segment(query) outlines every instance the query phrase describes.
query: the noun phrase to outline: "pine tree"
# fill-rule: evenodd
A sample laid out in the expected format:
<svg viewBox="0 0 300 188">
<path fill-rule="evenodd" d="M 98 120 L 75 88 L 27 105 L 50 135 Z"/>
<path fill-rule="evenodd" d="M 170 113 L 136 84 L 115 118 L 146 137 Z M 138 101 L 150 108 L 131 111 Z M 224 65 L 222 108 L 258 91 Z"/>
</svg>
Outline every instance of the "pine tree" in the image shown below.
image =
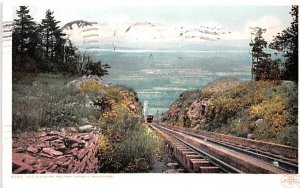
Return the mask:
<svg viewBox="0 0 300 188">
<path fill-rule="evenodd" d="M 283 55 L 287 58 L 285 63 L 285 67 L 284 78 L 290 80 L 294 81 L 298 84 L 298 6 L 292 6 L 291 12 L 290 13 L 293 19 L 291 26 L 279 33 L 273 39 L 272 43 L 270 43 L 269 48 L 274 49 L 283 53 Z"/>
<path fill-rule="evenodd" d="M 65 73 L 74 74 L 78 73 L 78 64 L 79 58 L 77 53 L 76 55 L 76 52 L 77 48 L 73 46 L 73 45 L 71 41 L 72 40 L 66 39 L 66 42 L 64 46 L 62 47 L 64 48 L 63 52 L 64 52 L 62 57 L 63 61 L 61 69 L 61 71 Z"/>
<path fill-rule="evenodd" d="M 36 51 L 36 45 L 38 36 L 37 35 L 37 30 L 36 24 L 33 20 L 33 18 L 29 15 L 29 11 L 28 7 L 24 6 L 20 6 L 20 9 L 16 11 L 18 18 L 14 20 L 14 26 L 12 36 L 12 50 L 13 70 L 24 71 L 23 68 L 27 66 L 35 66 L 33 62 L 34 57 L 35 59 Z"/>
<path fill-rule="evenodd" d="M 250 34 L 254 35 L 254 39 L 251 39 L 250 47 L 252 47 L 251 51 L 252 59 L 252 71 L 251 69 L 252 75 L 252 80 L 253 78 L 256 80 L 260 80 L 263 73 L 264 73 L 267 66 L 266 67 L 266 62 L 269 57 L 270 59 L 270 54 L 265 53 L 264 50 L 267 46 L 267 41 L 263 38 L 262 34 L 266 32 L 266 29 L 263 29 L 259 27 L 254 27 L 256 28 L 250 28 L 252 29 L 252 33 Z"/>
<path fill-rule="evenodd" d="M 54 15 L 53 17 L 54 12 L 48 9 L 46 13 L 45 19 L 42 19 L 42 21 L 40 25 L 40 29 L 42 36 L 42 41 L 41 39 L 42 44 L 43 54 L 45 60 L 48 65 L 45 68 L 49 71 L 59 71 L 61 65 L 59 64 L 63 63 L 64 47 L 66 40 L 62 37 L 66 35 L 62 33 L 62 31 L 58 25 L 60 22 L 55 20 Z"/>
</svg>

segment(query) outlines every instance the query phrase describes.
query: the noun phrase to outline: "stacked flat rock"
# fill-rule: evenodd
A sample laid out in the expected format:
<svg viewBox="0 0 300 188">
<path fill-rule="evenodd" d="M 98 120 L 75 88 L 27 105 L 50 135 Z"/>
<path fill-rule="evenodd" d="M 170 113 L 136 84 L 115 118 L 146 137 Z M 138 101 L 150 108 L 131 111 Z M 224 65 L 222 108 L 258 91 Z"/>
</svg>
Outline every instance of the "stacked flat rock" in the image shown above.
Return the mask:
<svg viewBox="0 0 300 188">
<path fill-rule="evenodd" d="M 96 129 L 89 126 L 89 130 L 79 131 L 75 128 L 63 129 L 59 131 L 49 131 L 41 130 L 37 132 L 27 132 L 23 133 L 17 138 L 13 138 L 12 159 L 12 170 L 13 174 L 36 173 L 96 173 L 98 164 L 97 151 L 97 144 L 100 134 Z"/>
</svg>

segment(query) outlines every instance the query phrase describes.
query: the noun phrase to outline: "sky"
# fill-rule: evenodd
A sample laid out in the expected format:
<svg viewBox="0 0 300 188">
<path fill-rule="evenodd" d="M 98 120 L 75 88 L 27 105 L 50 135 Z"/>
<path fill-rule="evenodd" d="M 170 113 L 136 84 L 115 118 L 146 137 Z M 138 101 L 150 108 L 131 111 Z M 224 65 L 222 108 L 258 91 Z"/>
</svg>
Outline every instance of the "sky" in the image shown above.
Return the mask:
<svg viewBox="0 0 300 188">
<path fill-rule="evenodd" d="M 155 45 L 166 46 L 179 43 L 194 44 L 202 43 L 207 44 L 225 44 L 229 41 L 241 41 L 250 40 L 251 34 L 250 27 L 261 27 L 268 30 L 263 36 L 270 42 L 274 35 L 286 28 L 290 25 L 291 19 L 289 12 L 292 6 L 252 6 L 212 6 L 198 5 L 194 6 L 186 5 L 151 5 L 147 6 L 129 5 L 105 5 L 105 6 L 89 4 L 84 4 L 80 7 L 71 5 L 65 6 L 58 4 L 35 4 L 29 7 L 31 16 L 38 22 L 45 16 L 46 9 L 51 9 L 54 13 L 55 18 L 60 21 L 61 26 L 69 22 L 76 20 L 82 20 L 99 23 L 90 27 L 97 29 L 87 32 L 83 32 L 89 27 L 83 28 L 78 28 L 74 25 L 73 30 L 64 30 L 70 39 L 77 44 L 86 45 L 92 45 L 96 40 L 98 44 L 104 46 L 109 44 L 113 47 L 118 46 L 125 46 L 130 47 L 134 46 L 139 47 Z"/>
</svg>

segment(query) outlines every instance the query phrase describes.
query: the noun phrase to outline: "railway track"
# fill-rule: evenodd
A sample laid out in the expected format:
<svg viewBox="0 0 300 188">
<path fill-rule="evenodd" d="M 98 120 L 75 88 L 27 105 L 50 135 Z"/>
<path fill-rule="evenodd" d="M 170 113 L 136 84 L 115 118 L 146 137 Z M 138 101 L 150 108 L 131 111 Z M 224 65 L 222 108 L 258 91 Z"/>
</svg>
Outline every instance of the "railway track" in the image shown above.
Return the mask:
<svg viewBox="0 0 300 188">
<path fill-rule="evenodd" d="M 298 150 L 295 148 L 268 143 L 259 142 L 241 138 L 234 137 L 213 133 L 209 133 L 205 132 L 201 133 L 179 128 L 164 126 L 157 124 L 149 124 L 152 128 L 161 134 L 171 146 L 173 149 L 173 153 L 176 157 L 189 172 L 199 173 L 273 173 L 277 174 L 298 173 Z"/>
</svg>

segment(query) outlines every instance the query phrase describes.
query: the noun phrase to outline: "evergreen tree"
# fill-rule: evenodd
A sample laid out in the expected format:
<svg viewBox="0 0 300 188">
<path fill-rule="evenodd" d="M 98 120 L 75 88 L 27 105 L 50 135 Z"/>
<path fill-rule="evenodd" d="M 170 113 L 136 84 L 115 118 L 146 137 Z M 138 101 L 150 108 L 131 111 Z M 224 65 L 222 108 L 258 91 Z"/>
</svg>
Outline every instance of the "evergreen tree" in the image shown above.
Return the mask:
<svg viewBox="0 0 300 188">
<path fill-rule="evenodd" d="M 71 74 L 76 74 L 97 75 L 101 77 L 108 74 L 107 69 L 111 67 L 106 64 L 102 64 L 101 61 L 96 62 L 92 60 L 91 55 L 84 54 L 81 59 L 79 54 L 76 53 L 77 48 L 75 48 L 70 40 L 63 37 L 65 36 L 58 24 L 61 22 L 56 21 L 51 10 L 47 10 L 44 18 L 39 26 L 36 25 L 29 13 L 28 7 L 24 6 L 20 6 L 20 10 L 17 10 L 18 19 L 13 20 L 15 21 L 13 32 L 13 46 L 12 50 L 13 60 L 13 71 L 20 71 L 27 72 L 31 71 L 48 72 L 59 72 Z"/>
<path fill-rule="evenodd" d="M 62 47 L 64 48 L 63 52 L 63 58 L 62 56 L 63 61 L 61 69 L 61 71 L 65 73 L 74 74 L 78 73 L 78 66 L 79 56 L 76 52 L 77 48 L 73 46 L 73 45 L 71 41 L 72 40 L 66 39 L 66 42 L 64 46 Z"/>
<path fill-rule="evenodd" d="M 96 75 L 100 77 L 104 76 L 109 74 L 107 69 L 110 68 L 110 65 L 106 64 L 102 64 L 102 62 L 100 61 L 96 62 L 89 62 L 86 67 L 85 72 L 86 75 Z"/>
<path fill-rule="evenodd" d="M 252 71 L 251 69 L 252 75 L 252 80 L 253 78 L 256 80 L 260 80 L 262 75 L 266 70 L 265 70 L 267 66 L 267 61 L 269 57 L 270 59 L 270 54 L 265 53 L 264 50 L 267 46 L 267 41 L 263 38 L 262 34 L 266 32 L 266 29 L 263 29 L 259 27 L 254 27 L 256 28 L 250 28 L 252 29 L 252 33 L 250 34 L 254 35 L 254 39 L 251 39 L 250 47 L 252 47 L 251 51 L 252 59 Z"/>
<path fill-rule="evenodd" d="M 14 20 L 14 26 L 12 36 L 12 52 L 13 70 L 22 71 L 24 71 L 23 68 L 27 67 L 27 68 L 31 66 L 31 70 L 33 65 L 35 67 L 33 59 L 35 58 L 36 54 L 37 34 L 37 29 L 36 24 L 33 20 L 33 18 L 29 15 L 29 11 L 28 7 L 24 6 L 20 6 L 20 9 L 16 11 L 18 18 Z"/>
<path fill-rule="evenodd" d="M 62 33 L 62 31 L 57 24 L 61 22 L 57 21 L 56 21 L 53 15 L 54 12 L 48 9 L 46 13 L 45 19 L 42 19 L 42 21 L 40 25 L 40 29 L 42 37 L 41 42 L 42 42 L 43 56 L 47 65 L 45 65 L 46 71 L 59 71 L 61 65 L 59 64 L 63 63 L 64 47 L 66 40 L 62 37 L 66 35 Z"/>
<path fill-rule="evenodd" d="M 293 19 L 291 26 L 284 30 L 276 36 L 273 39 L 272 43 L 270 43 L 269 48 L 270 48 L 283 52 L 283 55 L 287 58 L 285 64 L 284 80 L 285 79 L 286 79 L 294 81 L 298 83 L 298 6 L 292 6 L 291 12 L 290 13 Z"/>
</svg>

